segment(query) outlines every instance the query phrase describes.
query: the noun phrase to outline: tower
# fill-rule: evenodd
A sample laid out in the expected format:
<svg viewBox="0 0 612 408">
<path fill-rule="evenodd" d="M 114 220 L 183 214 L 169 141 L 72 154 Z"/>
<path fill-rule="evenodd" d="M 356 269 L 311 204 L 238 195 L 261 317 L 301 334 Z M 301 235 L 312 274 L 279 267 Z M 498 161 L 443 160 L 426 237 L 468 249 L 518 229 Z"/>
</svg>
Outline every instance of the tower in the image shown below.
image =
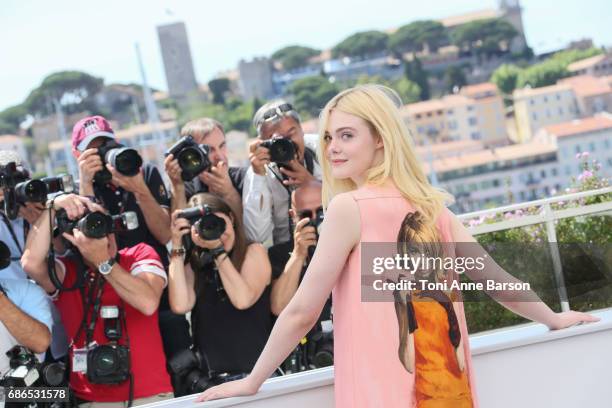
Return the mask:
<svg viewBox="0 0 612 408">
<path fill-rule="evenodd" d="M 509 22 L 518 31 L 518 35 L 513 39 L 510 45 L 510 51 L 514 53 L 521 53 L 527 46 L 522 19 L 522 9 L 519 0 L 500 0 L 498 4 L 501 15 L 500 17 Z"/>
<path fill-rule="evenodd" d="M 172 24 L 161 25 L 157 27 L 159 41 L 161 49 L 169 95 L 178 102 L 184 101 L 188 95 L 196 93 L 198 89 L 185 24 L 182 22 L 170 23 Z"/>
</svg>

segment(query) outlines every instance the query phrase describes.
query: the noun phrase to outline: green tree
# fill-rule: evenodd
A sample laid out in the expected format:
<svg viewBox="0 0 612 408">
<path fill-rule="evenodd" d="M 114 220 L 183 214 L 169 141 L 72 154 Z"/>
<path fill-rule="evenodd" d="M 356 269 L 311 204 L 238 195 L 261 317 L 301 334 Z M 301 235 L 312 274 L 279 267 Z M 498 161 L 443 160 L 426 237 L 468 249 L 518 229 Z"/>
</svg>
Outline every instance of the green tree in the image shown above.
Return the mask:
<svg viewBox="0 0 612 408">
<path fill-rule="evenodd" d="M 491 82 L 493 82 L 504 94 L 511 95 L 517 85 L 518 76 L 522 71 L 520 68 L 514 65 L 507 64 L 503 64 L 494 71 L 491 77 Z"/>
<path fill-rule="evenodd" d="M 19 104 L 8 108 L 0 112 L 0 133 L 17 133 L 19 129 L 19 125 L 25 120 L 28 113 L 26 109 L 23 104 Z"/>
<path fill-rule="evenodd" d="M 422 51 L 426 47 L 433 52 L 437 51 L 440 45 L 448 39 L 448 34 L 445 27 L 439 22 L 431 20 L 423 20 L 419 21 L 415 21 L 401 27 L 389 37 L 388 47 L 398 55 L 408 52 Z"/>
<path fill-rule="evenodd" d="M 528 67 L 520 72 L 517 79 L 517 88 L 522 88 L 528 85 L 534 88 L 546 86 L 555 84 L 560 79 L 568 76 L 567 65 L 554 59 L 550 59 L 545 62 Z"/>
<path fill-rule="evenodd" d="M 372 83 L 386 86 L 396 91 L 400 97 L 403 104 L 407 104 L 416 102 L 420 100 L 420 95 L 421 91 L 419 87 L 416 83 L 405 78 L 394 81 L 386 79 L 381 76 L 372 76 L 362 75 L 357 80 L 355 84 L 357 85 L 362 84 L 367 84 Z"/>
<path fill-rule="evenodd" d="M 363 57 L 381 52 L 387 49 L 388 36 L 386 33 L 378 31 L 367 31 L 356 33 L 348 37 L 338 44 L 332 49 L 332 57 L 337 58 L 346 56 L 351 57 Z"/>
<path fill-rule="evenodd" d="M 320 50 L 314 49 L 314 48 L 296 45 L 292 45 L 280 49 L 273 53 L 271 57 L 272 60 L 281 62 L 284 69 L 289 70 L 307 65 L 309 59 L 321 53 Z"/>
<path fill-rule="evenodd" d="M 457 27 L 451 36 L 452 42 L 459 47 L 470 52 L 476 52 L 477 55 L 489 56 L 500 53 L 508 49 L 511 41 L 518 33 L 516 29 L 508 22 L 498 17 L 493 19 L 484 19 L 473 21 Z"/>
<path fill-rule="evenodd" d="M 333 84 L 329 82 L 326 78 L 319 76 L 314 76 L 301 79 L 294 82 L 289 88 L 289 92 L 294 98 L 294 104 L 297 110 L 306 117 L 313 117 L 318 116 L 319 112 L 330 99 L 337 94 L 338 88 Z"/>
<path fill-rule="evenodd" d="M 73 113 L 85 110 L 95 110 L 94 95 L 99 92 L 103 85 L 103 79 L 78 71 L 61 71 L 48 76 L 42 81 L 41 85 L 33 90 L 26 99 L 23 105 L 31 114 L 45 116 L 54 113 L 53 100 L 59 101 L 62 105 L 65 113 Z"/>
<path fill-rule="evenodd" d="M 452 93 L 454 91 L 455 87 L 460 88 L 466 85 L 467 81 L 465 75 L 463 71 L 460 67 L 456 66 L 451 66 L 446 69 L 445 76 L 446 88 L 448 92 Z"/>
<path fill-rule="evenodd" d="M 218 78 L 212 80 L 208 82 L 208 86 L 213 95 L 213 103 L 218 104 L 225 104 L 225 93 L 230 90 L 230 82 L 228 78 Z"/>
<path fill-rule="evenodd" d="M 427 72 L 423 69 L 421 61 L 415 56 L 414 59 L 410 61 L 405 61 L 405 78 L 417 84 L 420 90 L 420 100 L 426 100 L 430 98 L 430 89 L 428 80 L 428 76 Z"/>
</svg>

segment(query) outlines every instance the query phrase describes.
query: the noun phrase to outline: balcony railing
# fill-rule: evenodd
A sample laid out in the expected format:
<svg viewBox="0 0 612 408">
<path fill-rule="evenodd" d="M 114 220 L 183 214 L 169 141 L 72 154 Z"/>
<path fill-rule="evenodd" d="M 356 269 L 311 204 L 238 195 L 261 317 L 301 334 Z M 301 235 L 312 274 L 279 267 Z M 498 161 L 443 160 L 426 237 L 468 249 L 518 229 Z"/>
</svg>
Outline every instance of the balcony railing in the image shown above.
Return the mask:
<svg viewBox="0 0 612 408">
<path fill-rule="evenodd" d="M 591 312 L 602 321 L 553 331 L 541 324 L 531 323 L 470 335 L 469 339 L 479 403 L 481 408 L 545 407 L 566 408 L 580 406 L 592 406 L 597 407 L 612 406 L 612 398 L 609 393 L 609 367 L 612 357 L 612 307 Z M 560 209 L 560 204 L 612 193 L 612 187 L 603 189 L 571 194 L 458 215 L 464 221 L 521 210 L 531 209 L 528 214 L 515 218 L 480 224 L 469 228 L 473 235 L 478 235 L 544 223 L 547 239 L 552 245 L 554 270 L 559 288 L 564 288 L 564 284 L 554 221 L 572 217 L 612 213 L 612 201 Z M 243 408 L 310 407 L 328 408 L 334 406 L 334 367 L 329 367 L 268 379 L 255 396 L 226 399 L 202 403 L 197 406 L 204 408 L 237 407 Z M 168 408 L 193 406 L 195 396 L 187 396 L 149 405 L 153 407 Z M 565 301 L 562 308 L 566 310 L 570 307 Z M 582 370 L 580 376 L 576 372 L 577 366 Z"/>
</svg>

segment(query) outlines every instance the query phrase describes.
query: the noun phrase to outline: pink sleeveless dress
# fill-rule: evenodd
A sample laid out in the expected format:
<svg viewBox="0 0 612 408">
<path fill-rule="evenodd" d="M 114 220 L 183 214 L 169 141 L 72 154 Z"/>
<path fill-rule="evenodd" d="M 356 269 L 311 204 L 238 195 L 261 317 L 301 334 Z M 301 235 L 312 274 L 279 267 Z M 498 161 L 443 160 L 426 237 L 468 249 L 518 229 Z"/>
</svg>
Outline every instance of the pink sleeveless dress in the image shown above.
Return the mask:
<svg viewBox="0 0 612 408">
<path fill-rule="evenodd" d="M 448 341 L 448 327 L 438 327 L 434 316 L 440 315 L 441 307 L 435 310 L 435 302 L 420 302 L 416 308 L 418 328 L 414 331 L 415 337 L 416 367 L 412 373 L 405 369 L 398 356 L 399 330 L 398 320 L 393 302 L 362 302 L 361 249 L 360 244 L 351 254 L 332 292 L 333 302 L 335 387 L 336 408 L 407 408 L 411 407 L 424 408 L 478 407 L 463 302 L 453 302 L 463 346 L 465 364 L 462 373 L 457 368 L 457 363 L 436 362 L 436 358 L 444 358 L 444 350 L 454 350 Z M 406 214 L 415 210 L 395 187 L 378 187 L 366 186 L 350 193 L 357 203 L 360 211 L 361 242 L 396 242 L 399 229 Z M 452 242 L 449 211 L 445 210 L 438 218 L 437 225 L 440 235 L 440 242 Z M 447 388 L 462 387 L 461 391 Z"/>
</svg>

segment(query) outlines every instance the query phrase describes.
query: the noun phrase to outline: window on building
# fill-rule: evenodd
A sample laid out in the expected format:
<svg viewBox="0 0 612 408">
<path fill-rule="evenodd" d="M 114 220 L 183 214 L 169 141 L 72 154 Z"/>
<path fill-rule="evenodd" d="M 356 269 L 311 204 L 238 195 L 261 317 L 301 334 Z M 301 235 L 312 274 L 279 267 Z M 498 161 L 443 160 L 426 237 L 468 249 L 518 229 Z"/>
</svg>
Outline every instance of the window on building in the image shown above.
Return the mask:
<svg viewBox="0 0 612 408">
<path fill-rule="evenodd" d="M 457 122 L 456 120 L 452 120 L 448 122 L 448 127 L 450 130 L 454 130 L 457 129 Z"/>
<path fill-rule="evenodd" d="M 549 109 L 547 109 L 546 112 L 547 118 L 550 118 L 551 117 L 551 113 Z"/>
<path fill-rule="evenodd" d="M 451 109 L 449 109 L 448 111 L 447 109 L 447 114 L 449 115 L 453 115 L 454 113 L 455 112 Z"/>
<path fill-rule="evenodd" d="M 520 191 L 519 193 L 519 197 L 521 201 L 524 201 L 525 199 L 525 193 L 524 191 Z"/>
<path fill-rule="evenodd" d="M 544 95 L 543 100 L 546 104 L 548 102 L 548 98 L 549 97 L 545 96 Z"/>
<path fill-rule="evenodd" d="M 532 119 L 535 121 L 537 121 L 537 115 L 534 111 L 532 114 Z"/>
<path fill-rule="evenodd" d="M 558 110 L 559 114 L 562 115 L 564 114 L 563 108 L 561 107 L 559 107 Z"/>
<path fill-rule="evenodd" d="M 571 167 L 570 165 L 566 165 L 565 168 L 565 173 L 567 176 L 571 175 Z"/>
<path fill-rule="evenodd" d="M 476 126 L 477 124 L 477 118 L 475 117 L 470 117 L 468 120 L 469 125 L 472 126 Z"/>
<path fill-rule="evenodd" d="M 581 146 L 579 145 L 575 145 L 575 152 L 577 153 L 581 153 Z"/>
<path fill-rule="evenodd" d="M 418 126 L 417 130 L 419 134 L 424 134 L 424 128 L 422 126 Z"/>
<path fill-rule="evenodd" d="M 558 171 L 557 168 L 552 168 L 551 171 L 552 176 L 555 177 L 558 175 Z"/>
<path fill-rule="evenodd" d="M 467 107 L 468 112 L 469 111 L 473 111 L 474 110 L 474 106 L 470 105 Z"/>
<path fill-rule="evenodd" d="M 416 119 L 420 119 L 421 118 L 421 114 L 416 114 L 415 117 Z"/>
<path fill-rule="evenodd" d="M 431 117 L 432 116 L 432 112 L 427 112 L 426 115 L 427 117 Z"/>
<path fill-rule="evenodd" d="M 542 178 L 545 178 L 546 176 L 546 170 L 542 169 L 544 170 L 541 170 L 540 174 Z"/>
<path fill-rule="evenodd" d="M 591 153 L 592 152 L 596 150 L 595 148 L 595 144 L 596 143 L 592 142 L 589 145 Z"/>
<path fill-rule="evenodd" d="M 561 100 L 561 95 L 560 94 L 556 94 L 556 98 L 558 102 L 559 101 Z"/>
<path fill-rule="evenodd" d="M 481 136 L 480 132 L 472 132 L 471 135 L 471 139 L 474 140 L 481 140 L 482 137 Z"/>
<path fill-rule="evenodd" d="M 604 145 L 606 149 L 610 148 L 610 140 L 606 139 L 604 142 Z"/>
<path fill-rule="evenodd" d="M 531 106 L 535 105 L 535 99 L 530 99 L 530 102 L 529 100 Z"/>
</svg>

